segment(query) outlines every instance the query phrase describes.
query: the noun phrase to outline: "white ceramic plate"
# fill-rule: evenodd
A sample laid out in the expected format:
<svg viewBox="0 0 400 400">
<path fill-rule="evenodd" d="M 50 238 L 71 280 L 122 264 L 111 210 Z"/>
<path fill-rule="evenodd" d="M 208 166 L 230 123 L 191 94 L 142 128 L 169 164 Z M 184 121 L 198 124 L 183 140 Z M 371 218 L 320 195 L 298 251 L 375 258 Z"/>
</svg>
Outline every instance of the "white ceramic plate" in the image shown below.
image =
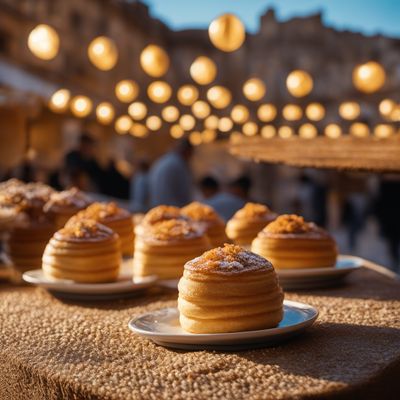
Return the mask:
<svg viewBox="0 0 400 400">
<path fill-rule="evenodd" d="M 131 320 L 128 325 L 132 331 L 151 340 L 160 345 L 167 347 L 189 350 L 211 349 L 220 350 L 234 350 L 251 348 L 272 346 L 302 332 L 306 328 L 313 324 L 318 315 L 318 311 L 314 307 L 302 303 L 284 300 L 284 316 L 278 327 L 269 329 L 239 332 L 229 333 L 205 334 L 193 334 L 186 332 L 180 327 L 179 320 L 179 312 L 177 308 L 166 308 L 145 314 Z"/>
<path fill-rule="evenodd" d="M 308 289 L 320 288 L 324 287 L 335 286 L 343 282 L 343 279 L 349 274 L 362 266 L 363 266 L 363 259 L 359 257 L 354 256 L 340 255 L 335 266 L 334 267 L 320 268 L 296 269 L 292 269 L 276 270 L 281 285 L 285 290 Z"/>
<path fill-rule="evenodd" d="M 157 276 L 150 276 L 133 278 L 130 266 L 130 260 L 124 260 L 121 266 L 121 271 L 119 277 L 115 282 L 103 283 L 79 283 L 69 280 L 52 280 L 45 277 L 41 269 L 33 270 L 24 273 L 22 277 L 24 281 L 46 289 L 62 297 L 85 298 L 89 298 L 94 300 L 106 298 L 110 298 L 123 297 L 152 286 L 157 280 Z"/>
</svg>

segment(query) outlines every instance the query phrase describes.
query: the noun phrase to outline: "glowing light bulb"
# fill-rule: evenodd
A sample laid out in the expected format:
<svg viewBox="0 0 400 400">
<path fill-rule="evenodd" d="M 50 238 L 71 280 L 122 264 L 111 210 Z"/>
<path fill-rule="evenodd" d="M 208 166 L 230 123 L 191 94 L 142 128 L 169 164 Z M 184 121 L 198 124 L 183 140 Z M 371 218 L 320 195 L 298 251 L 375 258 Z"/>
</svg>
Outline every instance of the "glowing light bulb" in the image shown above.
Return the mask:
<svg viewBox="0 0 400 400">
<path fill-rule="evenodd" d="M 231 116 L 232 120 L 236 123 L 241 124 L 245 123 L 249 118 L 250 113 L 247 107 L 243 105 L 239 104 L 233 107 L 231 111 Z"/>
<path fill-rule="evenodd" d="M 382 88 L 385 83 L 386 79 L 386 74 L 384 68 L 378 63 L 374 61 L 369 61 L 369 62 L 356 66 L 353 71 L 353 83 L 356 88 L 361 91 L 365 93 L 373 93 L 377 91 Z"/>
<path fill-rule="evenodd" d="M 246 81 L 243 86 L 243 93 L 246 98 L 251 101 L 256 101 L 260 100 L 264 97 L 266 92 L 266 88 L 264 83 L 261 79 L 255 78 L 253 78 Z"/>
<path fill-rule="evenodd" d="M 215 79 L 217 72 L 217 68 L 215 63 L 209 58 L 205 56 L 201 56 L 196 58 L 194 62 L 191 65 L 190 70 L 190 74 L 193 80 L 200 85 L 206 85 L 211 83 Z"/>
<path fill-rule="evenodd" d="M 57 112 L 63 112 L 67 110 L 71 96 L 71 94 L 69 90 L 65 89 L 58 89 L 51 97 L 49 103 L 49 107 L 52 111 Z"/>
<path fill-rule="evenodd" d="M 115 129 L 117 133 L 122 134 L 126 134 L 132 128 L 133 124 L 132 120 L 131 119 L 128 115 L 123 115 L 119 117 L 118 117 L 116 121 L 115 122 Z"/>
<path fill-rule="evenodd" d="M 342 131 L 341 127 L 337 124 L 335 124 L 331 123 L 333 124 L 329 124 L 325 127 L 325 131 L 324 132 L 327 137 L 334 139 L 338 138 L 342 135 Z"/>
<path fill-rule="evenodd" d="M 312 91 L 313 87 L 313 80 L 310 74 L 305 71 L 301 70 L 293 70 L 288 76 L 286 81 L 286 85 L 289 92 L 291 94 L 295 97 L 303 97 L 307 95 Z"/>
<path fill-rule="evenodd" d="M 111 70 L 116 64 L 118 60 L 118 51 L 116 46 L 113 40 L 105 36 L 101 36 L 94 39 L 90 44 L 88 48 L 88 57 L 92 64 L 100 70 L 105 71 Z"/>
<path fill-rule="evenodd" d="M 293 104 L 287 104 L 282 110 L 282 114 L 284 118 L 288 121 L 296 121 L 301 119 L 303 114 L 301 107 L 297 105 Z"/>
<path fill-rule="evenodd" d="M 214 86 L 207 90 L 207 98 L 209 101 L 215 108 L 220 109 L 226 108 L 230 103 L 232 98 L 231 92 L 226 88 L 222 86 Z"/>
<path fill-rule="evenodd" d="M 115 113 L 114 108 L 111 103 L 107 102 L 101 102 L 96 108 L 96 116 L 98 121 L 103 124 L 108 124 L 114 119 Z"/>
<path fill-rule="evenodd" d="M 172 94 L 172 90 L 169 84 L 163 81 L 154 81 L 148 86 L 147 93 L 149 98 L 154 102 L 160 104 L 164 103 L 169 100 Z"/>
<path fill-rule="evenodd" d="M 132 118 L 134 120 L 139 121 L 143 119 L 144 119 L 147 114 L 147 108 L 145 104 L 141 102 L 133 102 L 128 108 L 128 113 Z"/>
<path fill-rule="evenodd" d="M 172 123 L 178 120 L 180 113 L 177 107 L 170 105 L 172 106 L 167 106 L 164 108 L 163 109 L 161 114 L 162 114 L 163 119 L 167 122 Z"/>
<path fill-rule="evenodd" d="M 192 85 L 183 85 L 178 89 L 177 96 L 178 100 L 181 104 L 186 106 L 190 106 L 197 100 L 199 95 L 198 91 L 196 87 Z"/>
<path fill-rule="evenodd" d="M 231 52 L 236 50 L 241 47 L 245 39 L 245 28 L 243 24 L 238 17 L 232 14 L 226 13 L 213 20 L 209 27 L 208 31 L 210 39 L 213 45 L 217 48 L 223 51 L 227 52 Z"/>
<path fill-rule="evenodd" d="M 196 118 L 203 119 L 210 115 L 211 109 L 208 103 L 204 101 L 198 100 L 192 106 L 192 112 L 193 114 Z"/>
<path fill-rule="evenodd" d="M 359 104 L 355 102 L 344 102 L 340 104 L 339 109 L 339 115 L 344 119 L 349 120 L 353 120 L 357 118 L 360 115 L 361 111 Z"/>
<path fill-rule="evenodd" d="M 57 33 L 53 28 L 48 25 L 44 24 L 39 24 L 31 31 L 28 37 L 28 46 L 31 52 L 37 57 L 43 60 L 49 61 L 53 59 L 57 56 L 59 49 L 60 41 L 59 37 Z"/>
<path fill-rule="evenodd" d="M 267 122 L 273 121 L 276 117 L 277 115 L 277 111 L 276 107 L 272 104 L 265 103 L 267 104 L 261 104 L 257 111 L 257 115 L 260 120 L 260 121 Z"/>
<path fill-rule="evenodd" d="M 310 103 L 306 108 L 305 113 L 308 119 L 312 120 L 313 121 L 319 121 L 323 119 L 325 115 L 325 109 L 323 105 L 319 103 Z"/>
<path fill-rule="evenodd" d="M 119 82 L 118 82 L 115 88 L 115 92 L 116 96 L 121 102 L 128 103 L 134 100 L 135 100 L 139 93 L 139 87 L 136 82 L 135 82 L 131 80 L 123 80 Z"/>
<path fill-rule="evenodd" d="M 78 117 L 85 117 L 91 113 L 93 107 L 92 102 L 87 96 L 79 95 L 77 96 L 76 96 L 72 99 L 70 107 L 73 114 Z"/>
<path fill-rule="evenodd" d="M 158 78 L 164 75 L 168 70 L 170 62 L 167 53 L 160 47 L 156 45 L 152 44 L 144 48 L 140 56 L 140 64 L 147 75 Z"/>
</svg>

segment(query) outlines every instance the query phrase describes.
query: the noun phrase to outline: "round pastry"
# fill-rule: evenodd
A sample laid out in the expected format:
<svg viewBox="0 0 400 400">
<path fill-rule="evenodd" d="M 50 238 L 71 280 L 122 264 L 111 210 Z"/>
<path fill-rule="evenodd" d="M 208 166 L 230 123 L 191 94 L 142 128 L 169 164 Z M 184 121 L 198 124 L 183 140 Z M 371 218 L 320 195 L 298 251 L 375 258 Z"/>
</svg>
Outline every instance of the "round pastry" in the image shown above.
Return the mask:
<svg viewBox="0 0 400 400">
<path fill-rule="evenodd" d="M 270 260 L 277 269 L 308 268 L 332 267 L 336 264 L 337 251 L 336 244 L 334 240 L 327 231 L 317 226 L 313 223 L 307 222 L 302 217 L 295 215 L 281 215 L 274 221 L 265 227 L 252 242 L 252 251 Z"/>
<path fill-rule="evenodd" d="M 272 264 L 262 257 L 244 249 L 237 245 L 225 244 L 225 246 L 213 249 L 190 261 L 185 264 L 183 276 L 180 280 L 178 287 L 179 291 L 178 304 L 180 315 L 180 323 L 183 329 L 192 333 L 221 333 L 272 328 L 278 325 L 283 316 L 283 293 L 279 285 L 277 277 Z"/>
<path fill-rule="evenodd" d="M 57 231 L 50 240 L 45 249 L 42 260 L 42 266 L 45 276 L 52 279 L 66 279 L 84 283 L 96 283 L 113 281 L 117 278 L 119 271 L 121 259 L 120 246 L 118 235 L 109 228 L 93 220 L 79 219 L 74 219 L 67 223 L 65 227 Z"/>
<path fill-rule="evenodd" d="M 71 189 L 60 192 L 53 193 L 50 198 L 44 206 L 44 210 L 54 222 L 57 229 L 61 229 L 73 215 L 89 206 L 92 202 L 89 197 L 77 188 L 73 187 Z"/>
<path fill-rule="evenodd" d="M 179 219 L 170 219 L 146 227 L 141 235 L 137 237 L 133 262 L 134 268 L 134 276 L 141 276 L 156 275 L 161 279 L 172 279 L 181 277 L 185 262 L 197 256 L 211 247 L 203 228 L 196 223 Z"/>
<path fill-rule="evenodd" d="M 173 219 L 183 219 L 180 208 L 173 206 L 161 205 L 156 207 L 155 207 L 148 211 L 141 220 L 140 224 L 135 227 L 135 231 L 136 235 L 140 235 L 149 227 L 160 222 Z"/>
<path fill-rule="evenodd" d="M 108 227 L 117 233 L 120 238 L 122 255 L 132 257 L 134 250 L 134 228 L 132 215 L 127 211 L 117 206 L 114 202 L 106 203 L 99 203 L 97 202 L 92 204 L 84 210 L 77 213 L 74 218 L 92 219 Z"/>
<path fill-rule="evenodd" d="M 242 209 L 238 210 L 228 222 L 226 228 L 226 234 L 236 244 L 244 246 L 250 246 L 253 240 L 264 227 L 277 218 L 277 214 L 273 212 L 266 206 L 262 204 L 248 202 Z"/>
<path fill-rule="evenodd" d="M 223 245 L 228 239 L 225 232 L 225 223 L 212 207 L 206 205 L 199 202 L 193 202 L 186 206 L 181 209 L 181 213 L 185 216 L 195 221 L 204 225 L 212 247 L 217 247 Z"/>
</svg>

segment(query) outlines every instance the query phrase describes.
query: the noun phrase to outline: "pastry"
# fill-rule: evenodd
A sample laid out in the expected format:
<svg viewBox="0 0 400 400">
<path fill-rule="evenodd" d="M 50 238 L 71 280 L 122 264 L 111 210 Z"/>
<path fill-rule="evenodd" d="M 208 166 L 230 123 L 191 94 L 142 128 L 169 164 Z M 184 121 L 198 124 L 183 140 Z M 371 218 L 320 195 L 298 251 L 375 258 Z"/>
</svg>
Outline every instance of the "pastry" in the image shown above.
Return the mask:
<svg viewBox="0 0 400 400">
<path fill-rule="evenodd" d="M 170 219 L 151 225 L 147 225 L 141 235 L 137 237 L 134 256 L 134 276 L 139 276 L 156 275 L 161 279 L 171 279 L 178 278 L 182 275 L 184 263 L 197 256 L 210 248 L 210 243 L 204 231 L 204 228 L 193 222 L 187 221 L 180 219 Z"/>
<path fill-rule="evenodd" d="M 327 231 L 317 226 L 313 223 L 307 222 L 302 217 L 295 215 L 281 215 L 274 221 L 265 227 L 258 235 L 252 244 L 252 251 L 266 258 L 271 261 L 276 269 L 307 268 L 332 267 L 336 264 L 337 251 L 336 244 L 334 240 Z"/>
<path fill-rule="evenodd" d="M 141 220 L 140 224 L 135 227 L 135 231 L 136 235 L 141 235 L 146 228 L 155 224 L 166 220 L 175 219 L 184 219 L 179 208 L 174 206 L 161 205 L 156 207 L 155 207 L 148 211 Z"/>
<path fill-rule="evenodd" d="M 55 233 L 47 245 L 44 252 L 42 262 L 42 266 L 45 276 L 51 279 L 65 279 L 83 283 L 97 283 L 114 281 L 118 276 L 121 260 L 120 245 L 118 235 L 109 228 L 93 220 L 83 219 L 72 219 L 67 223 L 65 227 Z"/>
<path fill-rule="evenodd" d="M 61 229 L 73 215 L 89 206 L 92 202 L 89 197 L 77 188 L 74 187 L 70 189 L 60 192 L 53 193 L 50 198 L 44 206 L 44 212 L 54 221 L 56 229 Z"/>
<path fill-rule="evenodd" d="M 236 244 L 244 246 L 250 246 L 253 240 L 264 227 L 277 218 L 277 214 L 273 212 L 266 206 L 262 204 L 248 202 L 242 209 L 238 210 L 228 222 L 226 228 L 226 234 Z"/>
<path fill-rule="evenodd" d="M 222 246 L 228 239 L 225 232 L 225 223 L 212 207 L 206 205 L 199 202 L 193 202 L 186 206 L 181 209 L 181 213 L 185 216 L 195 221 L 204 225 L 212 247 Z"/>
<path fill-rule="evenodd" d="M 97 202 L 92 204 L 84 210 L 77 213 L 75 218 L 93 219 L 108 227 L 117 233 L 120 238 L 122 255 L 132 257 L 134 250 L 134 228 L 132 215 L 127 211 L 117 206 L 114 202 L 106 203 L 99 203 Z"/>
<path fill-rule="evenodd" d="M 216 333 L 233 332 L 271 328 L 277 326 L 283 316 L 283 293 L 279 285 L 277 277 L 272 264 L 262 257 L 233 244 L 225 244 L 225 246 L 213 249 L 190 261 L 185 264 L 183 276 L 179 282 L 178 288 L 179 292 L 178 305 L 180 316 L 180 324 L 184 330 L 193 333 Z"/>
</svg>

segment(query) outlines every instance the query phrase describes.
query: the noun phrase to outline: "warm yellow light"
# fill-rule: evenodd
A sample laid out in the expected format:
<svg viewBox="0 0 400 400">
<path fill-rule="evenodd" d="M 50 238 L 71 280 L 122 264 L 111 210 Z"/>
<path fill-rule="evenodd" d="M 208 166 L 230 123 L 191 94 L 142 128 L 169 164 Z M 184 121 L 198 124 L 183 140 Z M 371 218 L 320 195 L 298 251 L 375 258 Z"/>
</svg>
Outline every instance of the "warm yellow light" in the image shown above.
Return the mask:
<svg viewBox="0 0 400 400">
<path fill-rule="evenodd" d="M 227 52 L 231 52 L 236 50 L 241 47 L 245 39 L 246 32 L 243 24 L 238 17 L 232 14 L 226 13 L 213 20 L 209 27 L 208 31 L 210 39 L 213 45 L 217 48 L 223 51 Z"/>
<path fill-rule="evenodd" d="M 266 88 L 264 83 L 261 79 L 255 78 L 251 78 L 244 83 L 243 88 L 243 93 L 246 98 L 251 101 L 258 101 L 262 99 L 265 95 L 266 91 Z"/>
<path fill-rule="evenodd" d="M 140 138 L 146 137 L 148 134 L 148 130 L 146 126 L 140 123 L 133 123 L 131 128 L 129 131 L 132 136 Z"/>
<path fill-rule="evenodd" d="M 261 132 L 261 136 L 265 138 L 273 138 L 276 134 L 276 128 L 272 125 L 266 125 L 262 127 Z"/>
<path fill-rule="evenodd" d="M 206 85 L 211 83 L 215 79 L 217 72 L 217 68 L 215 63 L 209 58 L 205 56 L 198 56 L 195 60 L 191 65 L 190 70 L 190 74 L 193 80 L 200 85 Z"/>
<path fill-rule="evenodd" d="M 178 100 L 181 104 L 186 106 L 190 106 L 198 99 L 199 93 L 196 87 L 192 85 L 183 85 L 178 89 L 177 96 Z"/>
<path fill-rule="evenodd" d="M 282 114 L 285 119 L 289 121 L 296 121 L 301 119 L 303 113 L 301 107 L 297 105 L 293 104 L 289 104 L 282 108 Z"/>
<path fill-rule="evenodd" d="M 31 52 L 37 57 L 43 60 L 49 60 L 54 59 L 57 55 L 59 50 L 60 40 L 58 35 L 56 31 L 51 27 L 45 24 L 39 24 L 31 31 L 28 37 L 28 46 Z"/>
<path fill-rule="evenodd" d="M 98 121 L 103 124 L 108 124 L 114 119 L 115 113 L 114 108 L 111 103 L 107 102 L 101 102 L 96 108 L 96 116 Z"/>
<path fill-rule="evenodd" d="M 209 129 L 205 129 L 202 133 L 202 142 L 205 143 L 209 143 L 213 142 L 216 138 L 217 136 L 217 132 L 214 130 Z"/>
<path fill-rule="evenodd" d="M 79 95 L 73 98 L 70 105 L 72 113 L 76 116 L 79 117 L 85 117 L 91 113 L 93 107 L 92 102 L 87 96 Z"/>
<path fill-rule="evenodd" d="M 342 131 L 341 127 L 337 124 L 335 124 L 331 123 L 333 124 L 329 124 L 325 127 L 325 131 L 324 132 L 327 137 L 334 139 L 339 137 L 342 135 Z"/>
<path fill-rule="evenodd" d="M 122 102 L 127 103 L 132 101 L 136 99 L 139 93 L 139 87 L 136 82 L 135 82 L 131 80 L 120 80 L 122 81 L 118 82 L 115 88 L 115 94 L 118 99 Z"/>
<path fill-rule="evenodd" d="M 385 99 L 381 101 L 379 105 L 379 110 L 382 115 L 386 117 L 389 117 L 391 113 L 394 109 L 396 106 L 396 102 L 390 99 Z"/>
<path fill-rule="evenodd" d="M 267 104 L 261 104 L 257 111 L 257 115 L 260 120 L 264 122 L 269 122 L 275 119 L 277 115 L 277 111 L 276 107 L 272 104 L 265 103 Z"/>
<path fill-rule="evenodd" d="M 180 113 L 177 107 L 171 105 L 169 106 L 164 107 L 161 113 L 163 118 L 166 122 L 172 123 L 176 121 L 179 117 Z"/>
<path fill-rule="evenodd" d="M 148 86 L 147 91 L 148 97 L 154 102 L 160 104 L 164 103 L 169 100 L 172 94 L 172 90 L 169 84 L 163 81 L 154 81 Z"/>
<path fill-rule="evenodd" d="M 242 140 L 243 134 L 241 132 L 235 131 L 231 133 L 229 138 L 230 142 L 234 144 L 238 143 Z"/>
<path fill-rule="evenodd" d="M 133 102 L 128 108 L 128 114 L 133 118 L 131 119 L 136 120 L 138 121 L 144 119 L 147 114 L 147 108 L 145 104 L 141 102 Z"/>
<path fill-rule="evenodd" d="M 399 122 L 400 120 L 400 106 L 398 103 L 393 109 L 390 114 L 389 116 L 390 120 L 394 121 L 395 122 Z"/>
<path fill-rule="evenodd" d="M 231 119 L 227 117 L 221 117 L 223 118 L 219 119 L 218 128 L 221 132 L 229 132 L 233 127 L 233 123 Z"/>
<path fill-rule="evenodd" d="M 379 124 L 375 126 L 374 131 L 375 136 L 379 138 L 387 138 L 393 135 L 395 131 L 394 127 L 392 125 L 386 124 Z"/>
<path fill-rule="evenodd" d="M 349 130 L 350 134 L 356 137 L 366 137 L 369 135 L 370 131 L 368 125 L 364 123 L 358 122 L 356 122 L 351 124 Z"/>
<path fill-rule="evenodd" d="M 359 104 L 355 102 L 344 102 L 340 104 L 339 109 L 339 115 L 344 119 L 349 120 L 353 120 L 359 117 L 361 110 Z"/>
<path fill-rule="evenodd" d="M 214 86 L 207 90 L 207 98 L 212 105 L 216 108 L 218 109 L 222 109 L 226 107 L 230 104 L 232 96 L 230 91 L 226 88 L 222 86 Z"/>
<path fill-rule="evenodd" d="M 219 119 L 218 117 L 214 115 L 211 115 L 205 119 L 204 124 L 205 128 L 214 130 L 218 128 Z"/>
<path fill-rule="evenodd" d="M 253 136 L 257 134 L 258 130 L 258 125 L 254 122 L 246 122 L 242 127 L 242 132 L 247 136 Z"/>
<path fill-rule="evenodd" d="M 63 112 L 67 110 L 68 109 L 68 105 L 71 97 L 70 91 L 66 89 L 58 89 L 51 97 L 49 103 L 49 107 L 52 111 L 57 112 Z"/>
<path fill-rule="evenodd" d="M 369 62 L 356 66 L 353 71 L 353 83 L 356 88 L 361 91 L 365 93 L 373 93 L 377 91 L 382 88 L 385 83 L 386 78 L 386 74 L 384 69 L 381 64 L 373 61 L 369 61 Z"/>
<path fill-rule="evenodd" d="M 118 51 L 116 46 L 113 40 L 105 36 L 101 36 L 94 39 L 90 44 L 88 48 L 88 56 L 92 64 L 99 69 L 105 71 L 111 70 L 116 64 L 118 59 Z"/>
<path fill-rule="evenodd" d="M 308 119 L 312 120 L 313 121 L 319 121 L 323 119 L 325 115 L 325 109 L 323 105 L 319 103 L 310 103 L 306 108 L 305 113 Z"/>
<path fill-rule="evenodd" d="M 193 115 L 197 118 L 202 119 L 203 119 L 210 115 L 211 109 L 208 103 L 204 101 L 198 100 L 191 107 Z"/>
<path fill-rule="evenodd" d="M 313 87 L 313 80 L 310 74 L 305 71 L 301 70 L 293 70 L 288 76 L 286 80 L 286 85 L 288 90 L 293 96 L 298 97 L 303 97 L 307 95 L 312 91 Z"/>
<path fill-rule="evenodd" d="M 280 128 L 279 126 L 278 133 L 279 137 L 285 139 L 292 137 L 294 133 L 293 128 L 292 128 L 288 126 L 281 126 Z"/>
<path fill-rule="evenodd" d="M 243 105 L 239 104 L 233 107 L 230 114 L 233 121 L 238 124 L 242 124 L 248 121 L 250 113 L 247 107 Z"/>
<path fill-rule="evenodd" d="M 159 130 L 160 129 L 162 125 L 162 119 L 155 115 L 150 115 L 152 116 L 148 116 L 146 120 L 146 124 L 147 128 L 153 131 Z"/>
<path fill-rule="evenodd" d="M 309 123 L 302 124 L 299 128 L 298 132 L 300 137 L 306 139 L 311 139 L 316 137 L 318 133 L 317 129 L 316 128 L 313 124 Z"/>
<path fill-rule="evenodd" d="M 140 63 L 144 71 L 149 75 L 153 77 L 160 77 L 164 75 L 168 70 L 170 62 L 167 53 L 160 47 L 156 45 L 151 44 L 144 48 L 140 56 Z"/>
<path fill-rule="evenodd" d="M 171 126 L 170 130 L 170 134 L 173 138 L 177 139 L 181 138 L 184 134 L 185 132 L 183 128 L 179 125 L 177 124 L 175 124 Z"/>
<path fill-rule="evenodd" d="M 186 131 L 192 130 L 194 127 L 196 122 L 194 117 L 192 115 L 188 114 L 185 114 L 180 117 L 179 122 L 180 126 Z"/>
<path fill-rule="evenodd" d="M 119 117 L 118 117 L 115 122 L 115 128 L 116 132 L 120 134 L 124 134 L 126 133 L 132 128 L 133 124 L 132 120 L 131 119 L 128 115 L 123 115 Z"/>
<path fill-rule="evenodd" d="M 189 138 L 190 143 L 194 146 L 200 145 L 202 142 L 202 135 L 201 133 L 197 131 L 194 131 L 190 133 Z"/>
</svg>

